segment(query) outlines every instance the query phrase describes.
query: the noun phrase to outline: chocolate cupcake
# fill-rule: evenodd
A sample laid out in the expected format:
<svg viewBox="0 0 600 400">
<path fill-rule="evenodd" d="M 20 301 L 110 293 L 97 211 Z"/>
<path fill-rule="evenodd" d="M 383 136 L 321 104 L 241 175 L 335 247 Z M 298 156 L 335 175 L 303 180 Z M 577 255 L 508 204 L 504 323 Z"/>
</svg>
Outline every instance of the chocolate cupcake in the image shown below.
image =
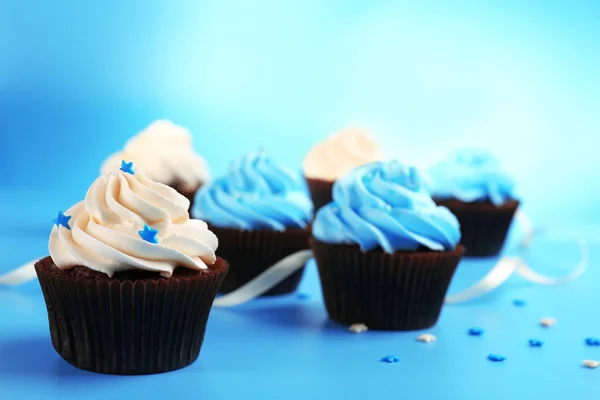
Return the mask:
<svg viewBox="0 0 600 400">
<path fill-rule="evenodd" d="M 346 325 L 362 323 L 375 330 L 413 330 L 429 328 L 437 322 L 447 289 L 464 250 L 463 246 L 456 246 L 460 239 L 459 223 L 448 209 L 436 205 L 426 191 L 415 168 L 405 166 L 396 161 L 371 163 L 354 169 L 336 182 L 333 189 L 333 201 L 319 210 L 314 220 L 312 246 L 317 264 L 326 308 L 331 319 Z"/>
<path fill-rule="evenodd" d="M 192 363 L 199 355 L 212 302 L 227 272 L 227 262 L 215 256 L 218 240 L 203 221 L 190 219 L 188 213 L 189 201 L 168 186 L 152 181 L 130 163 L 123 162 L 121 168 L 98 178 L 89 189 L 84 200 L 58 216 L 49 239 L 49 256 L 39 261 L 35 266 L 47 307 L 52 344 L 62 358 L 77 368 L 106 374 L 148 374 L 166 372 L 184 367 Z"/>
<path fill-rule="evenodd" d="M 506 172 L 502 169 L 498 158 L 488 150 L 469 148 L 464 148 L 455 151 L 428 169 L 429 187 L 435 202 L 448 208 L 460 221 L 462 236 L 461 242 L 466 248 L 466 256 L 478 257 L 495 256 L 501 251 L 510 226 L 519 204 L 519 200 L 514 195 L 515 180 Z"/>
<path fill-rule="evenodd" d="M 332 200 L 332 189 L 334 181 L 353 168 L 368 163 L 382 159 L 381 152 L 377 144 L 365 131 L 357 129 L 346 129 L 335 134 L 326 140 L 317 144 L 308 152 L 303 162 L 303 172 L 309 187 L 315 213 L 323 206 Z"/>
<path fill-rule="evenodd" d="M 205 160 L 193 149 L 191 135 L 187 129 L 166 120 L 159 120 L 154 122 L 141 132 L 129 140 L 125 145 L 123 150 L 112 155 L 103 163 L 101 171 L 104 175 L 120 167 L 121 160 L 133 161 L 150 179 L 172 187 L 187 198 L 192 206 L 196 191 L 205 183 L 210 180 L 209 168 Z"/>
<path fill-rule="evenodd" d="M 278 261 L 291 254 L 309 248 L 309 223 L 312 217 L 312 205 L 307 193 L 306 187 L 300 175 L 277 164 L 262 151 L 249 154 L 232 164 L 227 174 L 206 185 L 197 193 L 193 216 L 207 221 L 211 230 L 216 234 L 221 242 L 216 254 L 228 260 L 231 268 L 221 288 L 221 292 L 228 293 L 248 283 Z M 276 295 L 285 294 L 295 291 L 303 274 L 303 267 L 268 291 L 263 295 Z"/>
</svg>

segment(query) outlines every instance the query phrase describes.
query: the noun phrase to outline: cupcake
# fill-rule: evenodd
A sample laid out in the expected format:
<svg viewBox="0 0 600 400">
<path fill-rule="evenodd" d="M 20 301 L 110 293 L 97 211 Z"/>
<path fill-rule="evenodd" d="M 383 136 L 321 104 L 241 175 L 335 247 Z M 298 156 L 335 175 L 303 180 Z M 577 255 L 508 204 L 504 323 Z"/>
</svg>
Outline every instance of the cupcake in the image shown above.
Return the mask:
<svg viewBox="0 0 600 400">
<path fill-rule="evenodd" d="M 332 189 L 334 181 L 355 167 L 382 159 L 381 152 L 376 142 L 364 131 L 356 129 L 348 129 L 339 132 L 322 142 L 317 144 L 308 152 L 303 162 L 303 171 L 310 190 L 315 212 L 320 208 L 332 200 Z"/>
<path fill-rule="evenodd" d="M 192 206 L 195 193 L 204 183 L 210 180 L 210 175 L 207 163 L 200 155 L 193 150 L 191 136 L 188 130 L 169 121 L 163 120 L 157 120 L 126 143 L 124 149 L 108 157 L 100 168 L 103 175 L 118 169 L 123 159 L 134 162 L 137 167 L 144 171 L 148 178 L 172 187 L 187 198 Z"/>
<path fill-rule="evenodd" d="M 449 210 L 435 204 L 423 186 L 421 178 L 414 167 L 407 167 L 396 161 L 372 163 L 353 169 L 333 185 L 333 201 L 319 210 L 312 227 L 313 238 L 311 242 L 319 272 L 325 305 L 331 319 L 345 325 L 362 323 L 374 330 L 417 330 L 433 326 L 438 319 L 447 289 L 457 266 L 464 252 L 464 247 L 457 245 L 460 239 L 459 223 Z"/>
<path fill-rule="evenodd" d="M 227 262 L 216 256 L 217 238 L 208 228 L 205 222 L 189 218 L 187 199 L 168 186 L 152 181 L 131 163 L 123 162 L 123 166 L 95 180 L 83 200 L 57 216 L 49 241 L 49 256 L 36 263 L 35 268 L 47 307 L 52 345 L 62 358 L 77 368 L 107 374 L 132 375 L 167 372 L 187 366 L 198 358 L 212 302 L 227 272 Z"/>
<path fill-rule="evenodd" d="M 475 257 L 494 256 L 501 251 L 509 228 L 519 204 L 514 194 L 515 181 L 507 172 L 503 170 L 497 157 L 488 150 L 469 148 L 463 148 L 453 152 L 443 159 L 429 168 L 429 189 L 435 202 L 448 208 L 458 219 L 461 225 L 462 237 L 461 243 L 466 247 L 466 255 Z"/>
<path fill-rule="evenodd" d="M 263 152 L 255 152 L 247 155 L 232 164 L 227 174 L 204 186 L 197 194 L 193 215 L 208 222 L 210 228 L 219 238 L 220 245 L 216 254 L 228 260 L 231 268 L 221 288 L 221 292 L 228 293 L 251 281 L 268 268 L 288 255 L 309 248 L 308 240 L 310 235 L 308 227 L 312 217 L 312 206 L 304 183 L 300 174 L 280 166 Z M 303 267 L 268 291 L 263 295 L 280 295 L 295 291 L 303 273 Z"/>
</svg>

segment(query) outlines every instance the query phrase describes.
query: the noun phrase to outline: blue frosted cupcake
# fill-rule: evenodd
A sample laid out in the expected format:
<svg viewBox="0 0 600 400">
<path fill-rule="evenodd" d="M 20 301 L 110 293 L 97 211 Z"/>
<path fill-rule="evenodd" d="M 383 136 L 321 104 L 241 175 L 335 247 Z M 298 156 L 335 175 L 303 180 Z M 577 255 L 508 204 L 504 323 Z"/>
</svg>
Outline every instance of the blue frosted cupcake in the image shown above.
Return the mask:
<svg viewBox="0 0 600 400">
<path fill-rule="evenodd" d="M 207 222 L 219 240 L 218 257 L 227 254 L 230 267 L 227 277 L 221 288 L 222 293 L 230 292 L 249 282 L 269 267 L 290 254 L 309 248 L 309 224 L 312 218 L 312 205 L 305 182 L 299 172 L 289 170 L 277 164 L 262 151 L 249 154 L 232 164 L 227 174 L 206 185 L 198 192 L 192 214 Z M 303 268 L 295 273 L 263 295 L 279 295 L 295 291 L 302 276 Z"/>
<path fill-rule="evenodd" d="M 507 233 L 519 204 L 514 194 L 515 181 L 507 172 L 503 170 L 497 157 L 489 151 L 482 149 L 465 148 L 453 152 L 444 159 L 429 168 L 429 188 L 435 202 L 448 208 L 458 219 L 461 225 L 462 237 L 461 243 L 466 247 L 466 255 L 478 257 L 497 255 L 502 249 Z"/>
<path fill-rule="evenodd" d="M 371 163 L 354 169 L 336 182 L 333 189 L 333 201 L 319 210 L 314 221 L 312 245 L 317 263 L 326 307 L 331 319 L 343 324 L 364 323 L 371 329 L 386 330 L 410 330 L 423 329 L 434 325 L 438 319 L 447 289 L 460 259 L 464 253 L 464 248 L 456 245 L 460 239 L 460 229 L 458 221 L 446 208 L 437 206 L 426 191 L 415 168 L 405 166 L 396 161 Z"/>
</svg>

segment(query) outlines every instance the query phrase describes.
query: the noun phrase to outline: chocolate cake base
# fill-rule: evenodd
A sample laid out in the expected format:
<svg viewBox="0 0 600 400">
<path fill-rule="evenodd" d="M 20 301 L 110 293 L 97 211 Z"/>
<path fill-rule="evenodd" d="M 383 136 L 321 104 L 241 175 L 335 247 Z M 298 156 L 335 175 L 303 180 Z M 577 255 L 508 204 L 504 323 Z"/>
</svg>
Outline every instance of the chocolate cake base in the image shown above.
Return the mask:
<svg viewBox="0 0 600 400">
<path fill-rule="evenodd" d="M 183 368 L 196 360 L 203 342 L 205 330 L 212 303 L 228 269 L 227 261 L 220 259 L 207 271 L 196 271 L 178 267 L 171 278 L 163 278 L 155 273 L 139 271 L 128 271 L 116 274 L 112 278 L 82 266 L 64 271 L 57 268 L 49 256 L 36 263 L 35 267 L 47 307 L 51 339 L 54 348 L 65 361 L 80 369 L 107 374 L 134 375 L 161 373 Z"/>
<path fill-rule="evenodd" d="M 287 256 L 299 251 L 309 248 L 310 231 L 306 229 L 289 229 L 282 232 L 270 230 L 254 230 L 250 231 L 233 228 L 226 228 L 209 225 L 209 229 L 216 235 L 219 241 L 219 245 L 216 251 L 217 255 L 228 260 L 230 266 L 229 271 L 220 289 L 220 293 L 228 293 L 239 288 L 253 279 L 271 266 Z M 263 296 L 270 296 L 288 294 L 296 290 L 304 272 L 303 267 L 263 294 Z"/>
<path fill-rule="evenodd" d="M 447 290 L 457 266 L 466 249 L 460 245 L 452 251 L 444 252 L 425 251 L 386 253 L 381 250 L 364 252 L 356 245 L 328 244 L 313 238 L 311 242 L 318 268 L 325 305 L 331 319 L 345 325 L 364 323 L 369 329 L 403 331 L 429 328 L 437 322 Z"/>
<path fill-rule="evenodd" d="M 307 182 L 314 207 L 314 214 L 316 215 L 317 211 L 322 207 L 332 201 L 332 192 L 334 181 L 330 181 L 312 178 L 305 177 Z"/>
<path fill-rule="evenodd" d="M 514 216 L 519 205 L 519 201 L 512 199 L 500 206 L 495 205 L 489 201 L 466 203 L 456 199 L 444 199 L 434 198 L 436 204 L 447 207 L 457 218 L 461 227 L 461 242 L 466 248 L 466 256 L 471 257 L 482 257 L 495 256 L 500 253 L 504 244 L 509 229 Z"/>
</svg>

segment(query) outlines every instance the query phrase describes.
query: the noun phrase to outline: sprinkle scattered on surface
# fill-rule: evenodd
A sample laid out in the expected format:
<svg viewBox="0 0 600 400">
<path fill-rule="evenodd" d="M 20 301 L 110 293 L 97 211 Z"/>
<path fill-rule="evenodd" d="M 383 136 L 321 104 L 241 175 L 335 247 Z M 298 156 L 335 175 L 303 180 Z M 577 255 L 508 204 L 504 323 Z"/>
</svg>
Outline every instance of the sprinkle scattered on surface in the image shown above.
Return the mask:
<svg viewBox="0 0 600 400">
<path fill-rule="evenodd" d="M 506 360 L 507 359 L 503 356 L 496 354 L 490 354 L 487 356 L 488 360 L 489 360 L 493 362 L 502 362 Z"/>
<path fill-rule="evenodd" d="M 310 298 L 310 296 L 306 293 L 298 293 L 297 296 L 298 299 L 301 300 L 306 300 Z"/>
<path fill-rule="evenodd" d="M 543 317 L 540 321 L 540 325 L 544 327 L 551 327 L 557 323 L 556 319 L 548 317 L 544 318 Z"/>
<path fill-rule="evenodd" d="M 600 346 L 600 339 L 592 337 L 590 337 L 585 339 L 585 344 L 589 346 Z"/>
<path fill-rule="evenodd" d="M 351 332 L 356 333 L 360 333 L 364 332 L 368 330 L 368 328 L 365 324 L 359 323 L 355 323 L 357 324 L 353 324 L 348 328 Z"/>
<path fill-rule="evenodd" d="M 470 328 L 468 331 L 468 335 L 473 336 L 481 336 L 484 332 L 485 331 L 481 328 L 475 327 L 474 328 Z"/>
<path fill-rule="evenodd" d="M 532 347 L 541 347 L 543 346 L 543 342 L 539 340 L 535 339 L 530 339 L 528 342 L 529 346 Z"/>
<path fill-rule="evenodd" d="M 394 363 L 399 362 L 399 358 L 397 356 L 391 355 L 389 355 L 384 357 L 380 360 L 383 362 L 390 363 Z"/>
<path fill-rule="evenodd" d="M 428 343 L 433 342 L 434 342 L 438 339 L 433 334 L 427 333 L 423 333 L 425 334 L 422 334 L 417 337 L 417 341 Z"/>
<path fill-rule="evenodd" d="M 599 366 L 600 366 L 600 362 L 593 360 L 583 360 L 583 366 L 584 366 L 591 369 L 596 368 Z"/>
<path fill-rule="evenodd" d="M 517 307 L 522 307 L 526 305 L 526 302 L 524 300 L 520 299 L 516 299 L 514 300 L 513 301 L 513 305 Z"/>
</svg>

